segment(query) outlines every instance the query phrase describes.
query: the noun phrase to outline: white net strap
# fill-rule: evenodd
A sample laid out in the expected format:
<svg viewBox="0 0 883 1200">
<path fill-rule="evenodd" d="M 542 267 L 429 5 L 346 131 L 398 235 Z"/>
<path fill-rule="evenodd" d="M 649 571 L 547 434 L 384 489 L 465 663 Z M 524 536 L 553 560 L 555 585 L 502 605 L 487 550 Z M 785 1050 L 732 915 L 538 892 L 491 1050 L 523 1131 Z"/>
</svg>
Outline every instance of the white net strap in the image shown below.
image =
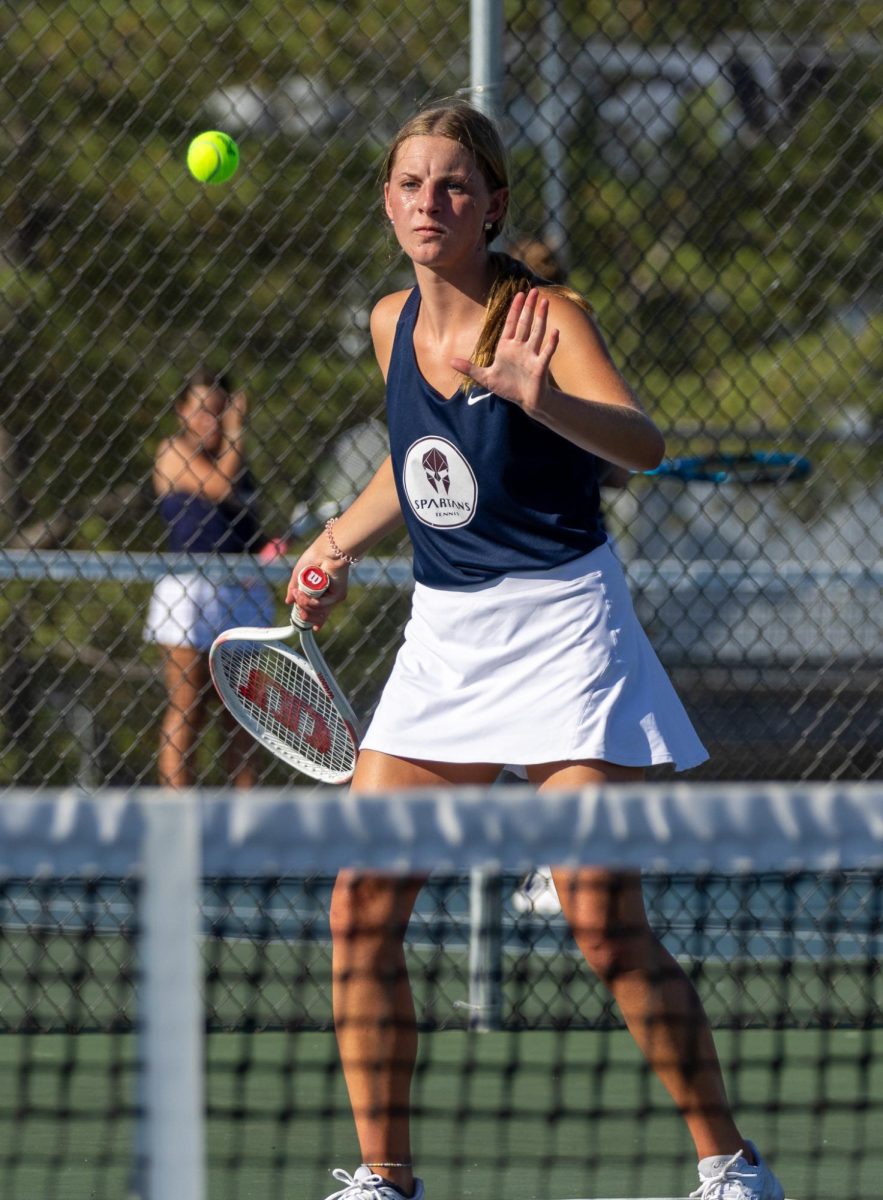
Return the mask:
<svg viewBox="0 0 883 1200">
<path fill-rule="evenodd" d="M 586 863 L 664 871 L 718 870 L 726 872 L 878 868 L 883 866 L 883 783 L 731 786 L 727 784 L 620 785 L 539 796 L 529 787 L 477 788 L 358 797 L 332 788 L 228 790 L 172 793 L 156 789 L 108 790 L 90 795 L 76 790 L 10 789 L 0 805 L 0 873 L 24 876 L 81 871 L 90 864 L 98 864 L 103 874 L 127 873 L 139 859 L 146 804 L 192 804 L 200 810 L 202 866 L 205 874 L 267 874 L 332 872 L 345 864 L 397 871 L 527 869 L 540 863 L 569 864 Z"/>
</svg>

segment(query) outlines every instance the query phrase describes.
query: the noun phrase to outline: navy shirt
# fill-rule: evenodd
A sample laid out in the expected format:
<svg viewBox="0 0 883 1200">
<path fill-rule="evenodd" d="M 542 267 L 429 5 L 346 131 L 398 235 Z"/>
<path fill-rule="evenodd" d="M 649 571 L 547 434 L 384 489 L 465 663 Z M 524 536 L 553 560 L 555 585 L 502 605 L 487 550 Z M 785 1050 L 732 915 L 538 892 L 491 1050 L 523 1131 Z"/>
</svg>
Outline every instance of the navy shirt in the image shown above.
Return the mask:
<svg viewBox="0 0 883 1200">
<path fill-rule="evenodd" d="M 404 518 L 413 545 L 415 579 L 429 586 L 446 590 L 486 582 L 508 573 L 552 569 L 587 553 L 606 541 L 601 515 L 597 457 L 525 415 L 518 406 L 477 386 L 446 399 L 420 374 L 413 345 L 413 333 L 420 303 L 420 291 L 415 287 L 407 299 L 398 322 L 387 378 L 387 407 L 392 463 Z"/>
<path fill-rule="evenodd" d="M 234 554 L 243 553 L 257 553 L 265 541 L 260 529 L 254 506 L 254 484 L 246 471 L 238 482 L 230 500 L 216 503 L 196 493 L 172 492 L 162 496 L 159 503 L 160 512 L 168 528 L 168 548 L 172 552 Z"/>
</svg>

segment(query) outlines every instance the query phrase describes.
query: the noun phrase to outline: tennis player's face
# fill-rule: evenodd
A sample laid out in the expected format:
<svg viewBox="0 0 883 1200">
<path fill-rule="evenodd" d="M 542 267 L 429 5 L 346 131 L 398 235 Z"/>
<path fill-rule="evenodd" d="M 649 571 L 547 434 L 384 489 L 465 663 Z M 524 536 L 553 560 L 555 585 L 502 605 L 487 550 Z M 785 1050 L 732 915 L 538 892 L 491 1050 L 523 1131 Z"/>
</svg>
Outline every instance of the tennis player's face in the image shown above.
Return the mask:
<svg viewBox="0 0 883 1200">
<path fill-rule="evenodd" d="M 469 151 L 449 138 L 431 135 L 410 137 L 399 147 L 385 191 L 386 211 L 393 223 L 397 238 L 404 251 L 417 263 L 433 266 L 441 266 L 478 253 L 484 254 L 486 242 L 485 222 L 496 220 L 502 213 L 506 192 L 502 189 L 492 193 Z"/>
</svg>

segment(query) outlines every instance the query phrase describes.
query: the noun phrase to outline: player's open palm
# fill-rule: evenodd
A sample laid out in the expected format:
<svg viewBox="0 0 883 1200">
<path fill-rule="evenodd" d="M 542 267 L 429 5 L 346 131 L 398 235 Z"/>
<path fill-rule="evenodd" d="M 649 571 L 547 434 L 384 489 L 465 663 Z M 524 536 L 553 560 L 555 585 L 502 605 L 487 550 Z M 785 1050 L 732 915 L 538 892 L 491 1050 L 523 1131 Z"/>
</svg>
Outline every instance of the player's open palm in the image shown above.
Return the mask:
<svg viewBox="0 0 883 1200">
<path fill-rule="evenodd" d="M 518 292 L 511 303 L 492 365 L 481 368 L 464 359 L 452 359 L 452 365 L 457 371 L 470 377 L 482 388 L 517 404 L 528 412 L 537 408 L 548 385 L 549 367 L 558 343 L 558 329 L 547 330 L 549 301 L 532 288 L 528 293 Z"/>
</svg>

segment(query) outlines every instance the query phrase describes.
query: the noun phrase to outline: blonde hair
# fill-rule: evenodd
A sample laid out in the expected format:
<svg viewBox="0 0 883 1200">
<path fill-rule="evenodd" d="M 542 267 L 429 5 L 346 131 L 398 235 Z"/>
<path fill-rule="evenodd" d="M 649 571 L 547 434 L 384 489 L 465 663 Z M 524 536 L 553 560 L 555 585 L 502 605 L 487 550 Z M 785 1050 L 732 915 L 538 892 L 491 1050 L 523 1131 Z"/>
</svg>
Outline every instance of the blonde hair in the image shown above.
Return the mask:
<svg viewBox="0 0 883 1200">
<path fill-rule="evenodd" d="M 418 136 L 441 136 L 457 142 L 469 151 L 490 192 L 509 188 L 509 172 L 506 152 L 498 129 L 489 117 L 463 100 L 436 104 L 420 111 L 402 126 L 391 143 L 383 162 L 383 178 L 388 184 L 399 148 L 409 139 Z M 509 307 L 516 293 L 538 286 L 571 299 L 590 313 L 589 303 L 575 290 L 563 284 L 551 283 L 535 273 L 523 262 L 506 254 L 489 250 L 488 255 L 492 281 L 486 303 L 485 319 L 471 358 L 477 366 L 489 366 L 493 361 Z M 484 234 L 488 246 L 499 236 L 505 226 L 508 204 L 508 197 L 500 215 Z M 464 376 L 468 385 L 473 382 Z"/>
<path fill-rule="evenodd" d="M 418 136 L 439 136 L 455 141 L 469 151 L 489 190 L 494 191 L 510 187 L 507 158 L 501 137 L 494 122 L 484 114 L 464 101 L 452 101 L 431 106 L 417 113 L 402 126 L 392 141 L 383 164 L 383 178 L 388 184 L 399 148 L 409 139 Z M 486 244 L 490 244 L 501 232 L 506 218 L 507 201 L 500 216 L 485 233 Z"/>
<path fill-rule="evenodd" d="M 579 293 L 567 285 L 551 283 L 535 273 L 523 262 L 504 253 L 491 251 L 488 256 L 493 273 L 493 280 L 486 303 L 484 323 L 471 358 L 475 365 L 483 367 L 492 365 L 498 343 L 503 330 L 510 305 L 518 291 L 527 292 L 536 287 L 547 293 L 553 293 L 570 299 L 591 315 L 592 310 L 587 300 Z"/>
</svg>

